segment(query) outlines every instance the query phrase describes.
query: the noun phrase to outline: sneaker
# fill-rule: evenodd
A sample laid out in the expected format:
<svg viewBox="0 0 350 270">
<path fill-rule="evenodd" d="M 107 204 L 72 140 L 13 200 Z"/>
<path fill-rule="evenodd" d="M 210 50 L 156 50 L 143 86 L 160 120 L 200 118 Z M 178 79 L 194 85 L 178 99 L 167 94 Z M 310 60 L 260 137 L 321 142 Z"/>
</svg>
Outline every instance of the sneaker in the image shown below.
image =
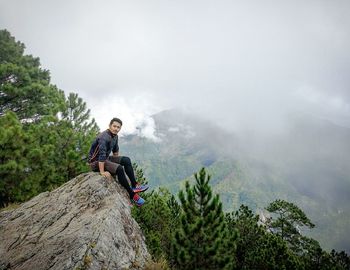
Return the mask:
<svg viewBox="0 0 350 270">
<path fill-rule="evenodd" d="M 137 206 L 141 207 L 145 202 L 145 200 L 136 193 L 135 193 L 132 200 Z"/>
<path fill-rule="evenodd" d="M 133 192 L 137 193 L 139 192 L 143 192 L 145 191 L 150 187 L 146 185 L 138 185 L 134 188 L 132 188 Z"/>
</svg>

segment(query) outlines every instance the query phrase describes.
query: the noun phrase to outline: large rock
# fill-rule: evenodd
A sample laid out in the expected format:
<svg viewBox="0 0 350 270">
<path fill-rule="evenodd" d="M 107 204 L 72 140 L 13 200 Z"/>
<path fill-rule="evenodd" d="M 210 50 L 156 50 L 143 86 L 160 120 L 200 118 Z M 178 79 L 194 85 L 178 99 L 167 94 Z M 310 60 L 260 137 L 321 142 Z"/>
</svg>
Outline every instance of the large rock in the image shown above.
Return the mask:
<svg viewBox="0 0 350 270">
<path fill-rule="evenodd" d="M 45 192 L 35 197 L 14 210 L 0 212 L 0 269 L 21 269 L 26 270 L 55 269 L 59 270 L 72 269 L 142 269 L 149 256 L 141 230 L 131 215 L 131 204 L 126 191 L 117 182 L 102 177 L 98 174 L 92 172 L 78 176 L 52 192 Z"/>
</svg>

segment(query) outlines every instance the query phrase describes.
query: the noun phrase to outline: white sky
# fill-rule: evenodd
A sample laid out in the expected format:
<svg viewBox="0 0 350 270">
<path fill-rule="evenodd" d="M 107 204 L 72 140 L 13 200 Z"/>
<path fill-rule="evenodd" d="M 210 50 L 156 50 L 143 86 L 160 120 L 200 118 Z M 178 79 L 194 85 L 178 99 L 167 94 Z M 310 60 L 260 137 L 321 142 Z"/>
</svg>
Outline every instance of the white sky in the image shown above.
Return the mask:
<svg viewBox="0 0 350 270">
<path fill-rule="evenodd" d="M 67 93 L 76 92 L 84 99 L 102 129 L 106 128 L 111 117 L 120 117 L 124 122 L 124 132 L 133 132 L 138 124 L 148 126 L 147 136 L 152 137 L 152 120 L 149 116 L 164 109 L 180 107 L 215 121 L 231 130 L 242 130 L 279 131 L 286 125 L 287 116 L 297 112 L 303 112 L 330 119 L 339 124 L 350 126 L 350 0 L 272 1 L 209 1 L 205 0 L 121 1 L 112 0 L 96 1 L 0 0 L 0 28 L 6 28 L 27 47 L 27 53 L 40 57 L 42 66 L 51 71 L 52 82 Z"/>
</svg>

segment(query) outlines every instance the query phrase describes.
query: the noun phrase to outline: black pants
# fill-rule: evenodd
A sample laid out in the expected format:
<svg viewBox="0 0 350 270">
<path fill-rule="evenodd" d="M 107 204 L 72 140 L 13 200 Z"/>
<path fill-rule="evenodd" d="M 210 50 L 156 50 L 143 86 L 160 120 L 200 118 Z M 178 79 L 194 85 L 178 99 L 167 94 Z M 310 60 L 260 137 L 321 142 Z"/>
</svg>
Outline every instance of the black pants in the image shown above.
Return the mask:
<svg viewBox="0 0 350 270">
<path fill-rule="evenodd" d="M 134 195 L 134 193 L 132 189 L 132 188 L 136 187 L 136 181 L 135 177 L 134 172 L 130 158 L 125 156 L 109 156 L 109 157 L 104 163 L 104 169 L 109 172 L 110 172 L 112 176 L 117 176 L 120 183 L 128 192 L 131 199 Z M 99 171 L 99 162 L 97 161 L 93 161 L 95 162 L 90 163 L 90 165 L 93 171 Z M 131 188 L 126 176 L 127 175 L 130 180 L 131 184 Z"/>
</svg>

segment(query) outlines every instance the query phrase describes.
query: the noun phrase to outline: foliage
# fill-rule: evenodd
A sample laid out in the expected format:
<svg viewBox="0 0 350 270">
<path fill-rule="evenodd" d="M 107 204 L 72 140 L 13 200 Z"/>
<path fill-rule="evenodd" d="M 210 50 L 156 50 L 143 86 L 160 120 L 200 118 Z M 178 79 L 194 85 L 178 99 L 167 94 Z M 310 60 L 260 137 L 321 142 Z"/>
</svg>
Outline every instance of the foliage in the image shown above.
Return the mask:
<svg viewBox="0 0 350 270">
<path fill-rule="evenodd" d="M 1 123 L 0 136 L 2 150 L 0 156 L 0 207 L 5 207 L 8 203 L 25 201 L 39 193 L 56 187 L 88 169 L 83 157 L 87 155 L 92 139 L 99 131 L 94 119 L 90 120 L 90 111 L 86 107 L 85 102 L 75 94 L 71 93 L 66 99 L 63 92 L 50 83 L 49 71 L 41 69 L 39 58 L 35 58 L 30 55 L 24 55 L 24 44 L 16 41 L 7 30 L 0 30 L 0 119 Z"/>
<path fill-rule="evenodd" d="M 173 246 L 173 256 L 175 263 L 175 268 L 182 269 L 232 269 L 234 263 L 232 253 L 235 247 L 235 233 L 229 232 L 226 225 L 221 203 L 217 194 L 214 198 L 209 184 L 210 178 L 203 167 L 198 174 L 195 174 L 196 184 L 192 187 L 187 181 L 186 186 L 186 194 L 181 190 L 179 194 L 182 210 L 180 227 L 176 230 Z"/>
<path fill-rule="evenodd" d="M 0 143 L 1 147 L 0 156 L 0 207 L 5 207 L 9 202 L 14 201 L 16 196 L 18 193 L 18 187 L 20 183 L 20 177 L 24 177 L 27 161 L 25 157 L 27 152 L 25 147 L 28 139 L 23 130 L 22 124 L 19 121 L 15 113 L 11 112 L 8 112 L 0 118 Z"/>
<path fill-rule="evenodd" d="M 146 270 L 168 270 L 170 269 L 167 261 L 164 258 L 156 261 L 152 261 L 146 262 L 146 263 L 143 269 Z"/>
<path fill-rule="evenodd" d="M 15 38 L 11 36 L 7 30 L 0 30 L 0 116 L 4 115 L 6 111 L 14 111 L 19 119 L 32 122 L 41 119 L 42 116 L 56 113 L 63 104 L 64 98 L 64 94 L 53 85 L 50 84 L 50 80 L 49 71 L 41 69 L 39 58 L 35 58 L 30 55 L 24 55 L 24 51 L 25 47 L 23 43 L 15 41 Z"/>
<path fill-rule="evenodd" d="M 337 252 L 334 250 L 332 250 L 330 254 L 330 261 L 329 266 L 333 267 L 329 269 L 350 269 L 350 259 L 349 255 L 344 252 L 345 251 Z"/>
<path fill-rule="evenodd" d="M 225 214 L 223 225 L 219 221 L 222 216 L 219 205 L 220 201 L 214 201 L 208 184 L 210 177 L 207 177 L 203 168 L 196 176 L 196 183 L 193 187 L 186 183 L 185 192 L 180 190 L 179 197 L 181 204 L 164 188 L 144 195 L 147 202 L 142 208 L 133 208 L 133 214 L 145 234 L 147 245 L 155 261 L 165 262 L 166 267 L 170 266 L 173 269 L 225 269 L 224 265 L 218 266 L 217 260 L 223 263 L 230 256 L 230 265 L 225 265 L 229 269 L 349 269 L 349 256 L 344 252 L 338 253 L 334 251 L 328 253 L 322 249 L 316 240 L 298 234 L 298 252 L 286 240 L 281 237 L 280 229 L 276 228 L 271 232 L 272 228 L 268 226 L 276 220 L 268 220 L 266 224 L 260 221 L 259 216 L 254 214 L 248 206 L 242 205 L 237 211 Z M 294 210 L 294 215 L 284 215 L 297 219 L 301 217 L 303 221 L 311 226 L 311 222 L 296 205 L 284 201 L 280 206 Z M 136 173 L 142 184 L 147 182 L 141 168 L 140 170 L 135 163 Z M 269 209 L 280 209 L 275 203 L 271 203 Z M 209 215 L 209 211 L 217 211 L 221 214 Z M 169 237 L 173 238 L 174 243 L 169 247 Z M 156 262 L 153 266 L 162 269 L 161 265 Z M 215 246 L 219 241 L 222 245 L 221 247 Z M 216 242 L 215 237 L 220 240 Z M 224 238 L 219 237 L 224 234 Z"/>
<path fill-rule="evenodd" d="M 236 253 L 237 263 L 237 269 L 298 269 L 298 263 L 295 257 L 288 249 L 286 243 L 279 238 L 267 232 L 264 226 L 258 224 L 259 220 L 259 216 L 254 214 L 247 206 L 241 205 L 238 211 L 226 214 L 226 219 L 229 226 L 230 230 L 238 230 L 237 249 Z"/>
<path fill-rule="evenodd" d="M 350 260 L 347 254 L 344 252 L 337 253 L 333 251 L 329 254 L 321 248 L 319 243 L 314 239 L 306 237 L 301 234 L 301 228 L 305 226 L 311 228 L 316 227 L 302 210 L 293 203 L 282 200 L 276 200 L 268 205 L 267 210 L 275 214 L 275 218 L 271 217 L 268 221 L 267 224 L 272 233 L 279 237 L 288 244 L 291 250 L 298 258 L 301 265 L 306 269 L 349 269 L 350 265 Z"/>
<path fill-rule="evenodd" d="M 294 204 L 283 200 L 276 200 L 270 203 L 266 209 L 270 212 L 275 214 L 278 217 L 275 219 L 270 218 L 268 225 L 271 231 L 280 236 L 283 240 L 287 241 L 295 252 L 299 252 L 303 249 L 302 245 L 303 243 L 300 231 L 301 227 L 305 226 L 311 228 L 315 227 L 315 226 L 301 209 Z"/>
<path fill-rule="evenodd" d="M 70 179 L 87 170 L 86 160 L 84 163 L 83 157 L 87 155 L 92 141 L 99 131 L 98 127 L 93 118 L 90 122 L 90 110 L 86 108 L 86 104 L 76 93 L 70 93 L 66 100 L 64 109 L 62 112 L 62 120 L 61 118 L 53 128 L 57 135 L 57 144 L 56 159 L 62 161 L 57 164 L 64 176 L 64 180 L 67 181 Z"/>
<path fill-rule="evenodd" d="M 167 189 L 158 189 L 160 190 L 155 190 L 150 193 L 142 193 L 147 203 L 141 208 L 132 208 L 132 215 L 139 224 L 143 231 L 146 237 L 146 243 L 151 254 L 154 260 L 161 261 L 169 258 L 169 254 L 167 252 L 171 247 L 171 240 L 174 229 L 178 226 L 179 220 L 178 216 L 176 212 L 179 208 L 179 207 L 173 195 Z M 143 184 L 147 183 L 142 170 L 135 163 L 134 165 L 135 173 L 139 183 Z"/>
<path fill-rule="evenodd" d="M 245 269 L 350 269 L 350 257 L 344 252 L 325 252 L 318 242 L 301 234 L 302 227 L 314 228 L 314 225 L 301 209 L 292 203 L 282 200 L 273 201 L 267 208 L 272 214 L 266 225 L 261 223 L 249 207 L 242 205 L 238 211 L 224 215 L 219 196 L 213 196 L 209 185 L 210 177 L 203 168 L 195 177 L 195 184 L 191 185 L 186 181 L 185 190 L 180 190 L 179 197 L 180 203 L 169 191 L 163 188 L 143 194 L 147 203 L 141 208 L 133 208 L 132 214 L 140 225 L 146 237 L 146 242 L 155 262 L 148 265 L 149 269 L 167 269 L 171 266 L 175 269 Z M 95 121 L 90 119 L 90 112 L 85 103 L 77 94 L 71 93 L 66 97 L 63 92 L 50 83 L 50 72 L 41 68 L 39 58 L 24 54 L 25 44 L 15 40 L 6 29 L 0 31 L 0 208 L 27 200 L 41 192 L 53 189 L 87 169 L 83 156 L 87 154 L 92 140 L 98 131 Z M 164 161 L 156 166 L 148 166 L 159 174 L 158 183 L 165 181 L 169 173 L 176 174 L 183 173 L 183 179 L 197 162 L 190 154 Z M 231 170 L 225 162 L 222 166 L 214 167 L 218 182 L 227 181 L 225 189 L 231 188 L 230 192 L 237 192 L 226 174 Z M 135 165 L 135 170 L 138 182 L 147 184 L 143 171 Z M 144 160 L 151 161 L 156 151 L 142 151 L 151 156 L 143 156 Z M 168 161 L 173 171 L 163 171 L 159 169 Z M 240 176 L 238 168 L 234 167 L 234 172 Z"/>
</svg>

